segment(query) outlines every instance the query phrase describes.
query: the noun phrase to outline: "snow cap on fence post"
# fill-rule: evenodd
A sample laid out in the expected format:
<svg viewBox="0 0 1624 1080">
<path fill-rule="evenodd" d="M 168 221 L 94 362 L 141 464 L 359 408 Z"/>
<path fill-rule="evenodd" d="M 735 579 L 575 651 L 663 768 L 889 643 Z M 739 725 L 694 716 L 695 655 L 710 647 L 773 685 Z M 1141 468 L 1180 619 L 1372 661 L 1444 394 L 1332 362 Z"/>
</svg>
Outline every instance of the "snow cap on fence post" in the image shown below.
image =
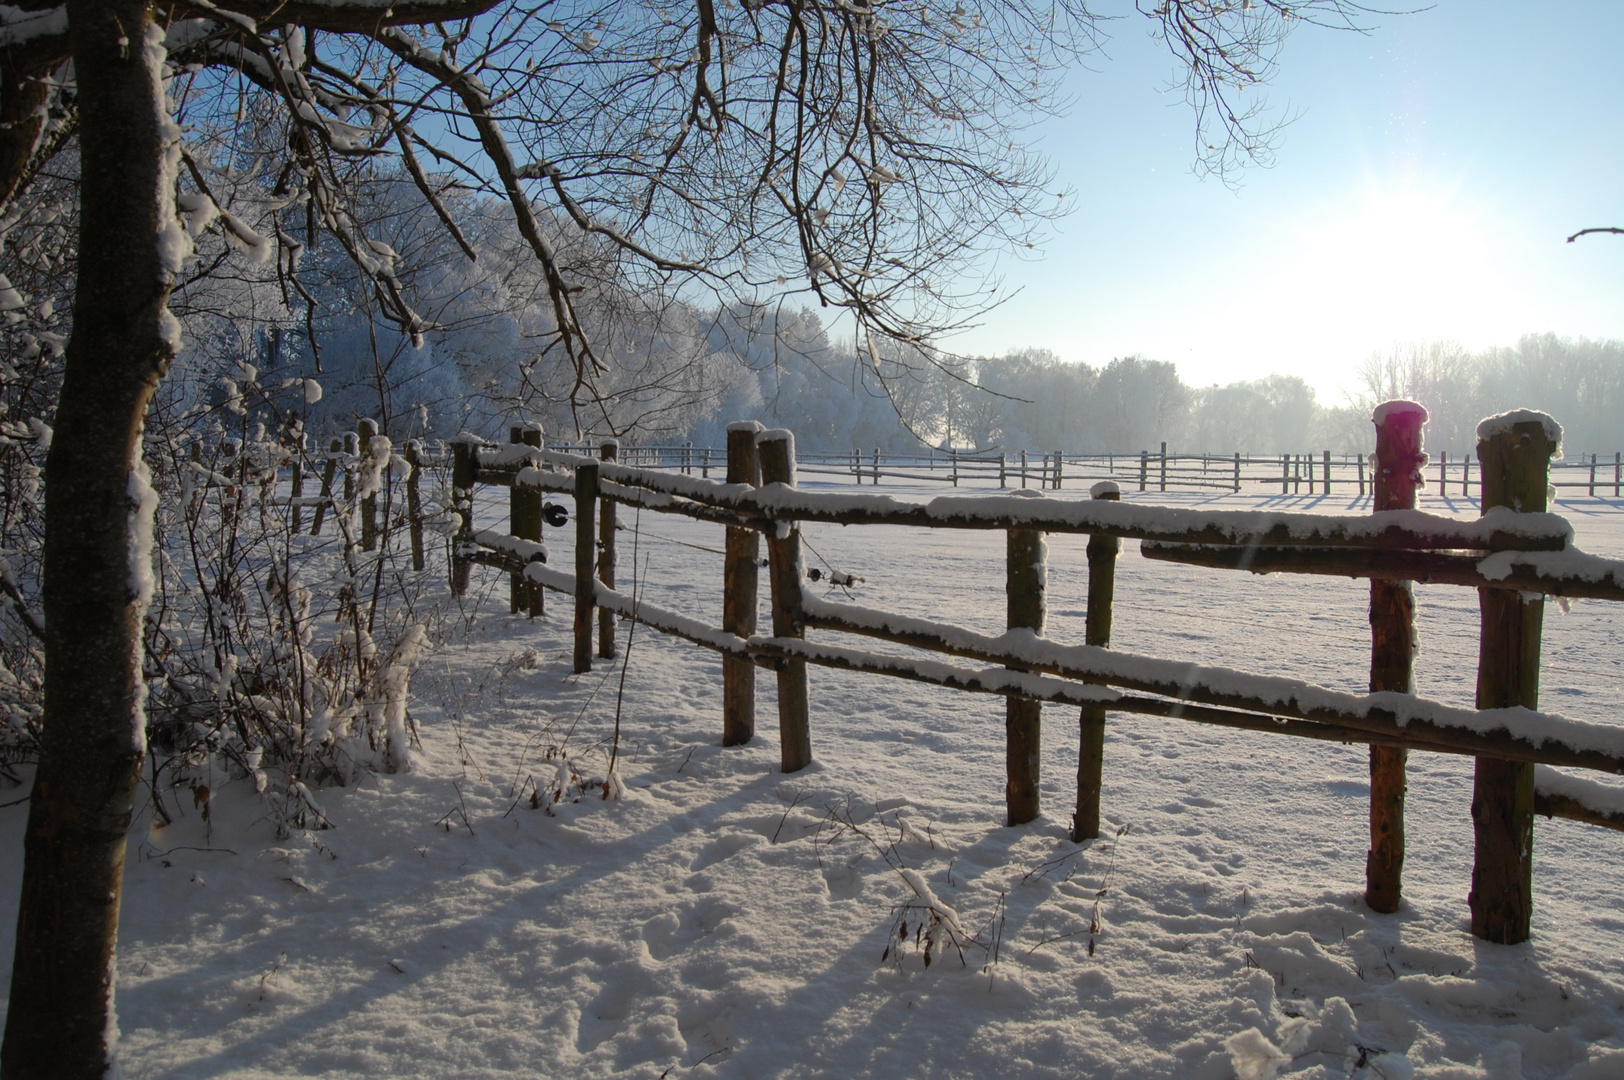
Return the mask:
<svg viewBox="0 0 1624 1080">
<path fill-rule="evenodd" d="M 1551 448 L 1548 457 L 1559 458 L 1563 456 L 1563 427 L 1549 414 L 1536 410 L 1521 409 L 1508 411 L 1485 418 L 1478 423 L 1476 433 L 1480 443 L 1490 440 L 1499 435 L 1513 433 L 1525 424 L 1539 424 Z"/>
</svg>

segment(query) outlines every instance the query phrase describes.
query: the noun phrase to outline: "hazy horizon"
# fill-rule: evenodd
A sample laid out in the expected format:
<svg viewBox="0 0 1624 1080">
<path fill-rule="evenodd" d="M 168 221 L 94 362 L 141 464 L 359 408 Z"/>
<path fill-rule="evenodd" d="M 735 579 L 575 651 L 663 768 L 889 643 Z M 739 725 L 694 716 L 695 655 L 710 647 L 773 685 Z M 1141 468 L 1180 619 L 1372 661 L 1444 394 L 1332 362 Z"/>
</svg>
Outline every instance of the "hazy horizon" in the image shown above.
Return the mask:
<svg viewBox="0 0 1624 1080">
<path fill-rule="evenodd" d="M 1070 114 L 1036 129 L 1057 170 L 1054 184 L 1079 205 L 1037 259 L 1003 265 L 1006 284 L 1021 291 L 975 328 L 942 343 L 958 352 L 987 355 L 1035 347 L 1096 366 L 1130 353 L 1173 362 L 1190 385 L 1224 384 L 1279 373 L 1307 379 L 1325 404 L 1341 404 L 1362 359 L 1394 345 L 1446 339 L 1472 349 L 1515 344 L 1524 334 L 1624 338 L 1624 239 L 1604 235 L 1564 241 L 1582 227 L 1623 225 L 1624 106 L 1609 43 L 1624 35 L 1624 6 L 1590 2 L 1553 5 L 1536 13 L 1504 1 L 1441 0 L 1422 12 L 1371 16 L 1365 35 L 1302 26 L 1287 40 L 1268 100 L 1276 113 L 1296 117 L 1281 133 L 1275 167 L 1245 169 L 1236 189 L 1193 175 L 1193 121 L 1180 91 L 1167 92 L 1171 62 L 1127 4 L 1096 67 L 1069 78 Z"/>
</svg>

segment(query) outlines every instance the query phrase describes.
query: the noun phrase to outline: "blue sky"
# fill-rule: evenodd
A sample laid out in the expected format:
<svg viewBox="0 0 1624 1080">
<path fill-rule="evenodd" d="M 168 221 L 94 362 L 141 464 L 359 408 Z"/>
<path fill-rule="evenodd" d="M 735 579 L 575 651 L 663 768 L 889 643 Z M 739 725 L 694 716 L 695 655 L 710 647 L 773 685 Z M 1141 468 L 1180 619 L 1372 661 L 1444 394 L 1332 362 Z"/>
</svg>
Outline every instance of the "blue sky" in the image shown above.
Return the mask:
<svg viewBox="0 0 1624 1080">
<path fill-rule="evenodd" d="M 1302 27 L 1288 40 L 1268 100 L 1279 113 L 1297 116 L 1279 139 L 1275 167 L 1240 173 L 1238 191 L 1193 174 L 1193 115 L 1171 83 L 1173 64 L 1128 3 L 1119 4 L 1106 56 L 1067 79 L 1072 107 L 1036 132 L 1078 205 L 1039 258 L 1000 267 L 1016 296 L 950 345 L 977 354 L 1035 345 L 1095 366 L 1133 352 L 1177 363 L 1184 380 L 1197 385 L 1287 373 L 1308 378 L 1325 404 L 1340 404 L 1359 361 L 1398 342 L 1443 338 L 1476 348 L 1547 330 L 1568 336 L 1624 337 L 1624 237 L 1564 238 L 1582 226 L 1624 225 L 1624 67 L 1616 53 L 1624 34 L 1624 1 L 1440 0 L 1425 12 L 1373 16 L 1368 36 Z"/>
</svg>

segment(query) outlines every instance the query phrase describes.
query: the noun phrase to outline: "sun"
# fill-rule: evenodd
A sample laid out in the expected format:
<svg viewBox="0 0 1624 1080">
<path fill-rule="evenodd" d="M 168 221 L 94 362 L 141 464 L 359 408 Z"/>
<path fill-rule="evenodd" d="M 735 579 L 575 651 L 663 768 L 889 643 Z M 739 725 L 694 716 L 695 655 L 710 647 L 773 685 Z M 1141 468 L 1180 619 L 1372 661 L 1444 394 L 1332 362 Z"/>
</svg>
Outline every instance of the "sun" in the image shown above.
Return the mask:
<svg viewBox="0 0 1624 1080">
<path fill-rule="evenodd" d="M 1503 321 L 1507 275 L 1502 274 L 1491 222 L 1441 189 L 1403 188 L 1368 192 L 1357 207 L 1345 213 L 1332 212 L 1299 225 L 1285 288 L 1294 295 L 1294 316 L 1311 318 L 1322 331 L 1341 329 L 1371 341 L 1465 336 L 1463 332 Z"/>
</svg>

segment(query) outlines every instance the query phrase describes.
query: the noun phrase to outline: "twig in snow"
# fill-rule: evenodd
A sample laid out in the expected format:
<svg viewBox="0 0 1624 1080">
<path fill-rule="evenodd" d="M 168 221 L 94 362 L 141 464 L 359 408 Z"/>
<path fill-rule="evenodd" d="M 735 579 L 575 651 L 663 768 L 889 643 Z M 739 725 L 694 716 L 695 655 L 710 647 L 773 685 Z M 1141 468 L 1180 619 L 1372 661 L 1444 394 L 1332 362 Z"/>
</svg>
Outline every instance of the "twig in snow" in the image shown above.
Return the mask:
<svg viewBox="0 0 1624 1080">
<path fill-rule="evenodd" d="M 810 798 L 803 790 L 795 794 L 793 799 L 786 808 L 771 839 L 770 843 L 776 844 L 779 836 L 789 813 L 804 801 Z"/>
<path fill-rule="evenodd" d="M 454 813 L 458 815 L 469 832 L 471 837 L 476 835 L 467 813 L 463 794 L 460 787 L 460 783 L 453 781 L 453 786 L 458 796 L 458 806 L 452 808 L 435 824 L 443 826 L 449 832 L 451 828 L 450 819 Z"/>
</svg>

